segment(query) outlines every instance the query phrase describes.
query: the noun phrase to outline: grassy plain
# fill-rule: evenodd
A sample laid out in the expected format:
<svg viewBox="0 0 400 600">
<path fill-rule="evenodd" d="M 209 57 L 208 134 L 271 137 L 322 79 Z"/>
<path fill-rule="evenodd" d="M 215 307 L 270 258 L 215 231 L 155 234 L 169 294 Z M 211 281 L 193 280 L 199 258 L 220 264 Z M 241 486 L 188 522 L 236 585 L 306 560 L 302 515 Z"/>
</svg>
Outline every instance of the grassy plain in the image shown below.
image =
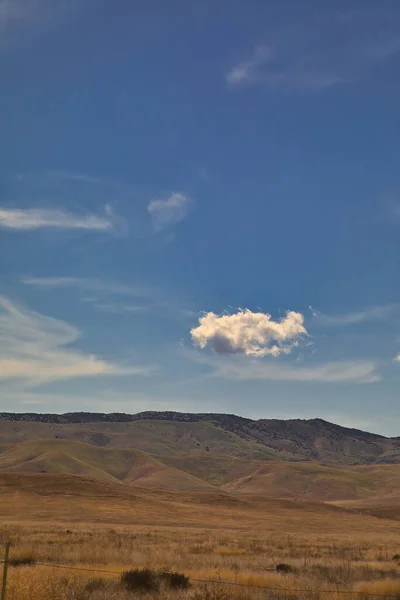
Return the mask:
<svg viewBox="0 0 400 600">
<path fill-rule="evenodd" d="M 39 527 L 30 522 L 23 527 L 3 525 L 0 537 L 12 539 L 11 558 L 33 557 L 39 562 L 59 564 L 91 570 L 71 570 L 40 565 L 10 568 L 7 600 L 104 600 L 108 599 L 125 600 L 137 597 L 164 599 L 211 600 L 245 600 L 267 598 L 278 600 L 293 600 L 355 598 L 366 598 L 365 593 L 387 597 L 400 595 L 400 573 L 398 563 L 391 559 L 399 550 L 398 537 L 356 533 L 351 536 L 313 534 L 305 537 L 302 533 L 277 533 L 196 527 L 189 528 L 128 526 L 105 527 L 81 522 L 70 529 L 43 523 Z M 143 567 L 182 572 L 191 577 L 191 587 L 185 591 L 162 589 L 158 592 L 140 593 L 129 592 L 121 586 L 118 574 L 126 570 Z M 281 563 L 288 563 L 293 571 L 286 574 L 276 573 L 275 566 Z M 247 586 L 226 584 L 221 581 L 226 581 Z M 248 587 L 247 584 L 272 588 Z"/>
<path fill-rule="evenodd" d="M 385 598 L 400 597 L 400 565 L 393 557 L 400 552 L 400 525 L 397 521 L 358 513 L 342 508 L 314 502 L 273 499 L 257 496 L 236 497 L 220 492 L 168 492 L 136 488 L 70 475 L 1 473 L 0 478 L 0 494 L 1 542 L 11 539 L 11 559 L 30 557 L 41 563 L 62 564 L 76 569 L 55 568 L 43 565 L 10 567 L 6 600 L 123 600 L 140 597 L 158 600 L 245 600 L 266 598 L 277 600 L 330 600 L 367 598 L 366 593 Z M 191 578 L 191 588 L 184 590 L 161 589 L 147 593 L 127 591 L 120 583 L 118 574 L 130 569 L 145 568 L 182 572 Z M 288 573 L 275 572 L 279 563 L 291 565 Z M 266 587 L 247 587 L 247 584 Z"/>
</svg>

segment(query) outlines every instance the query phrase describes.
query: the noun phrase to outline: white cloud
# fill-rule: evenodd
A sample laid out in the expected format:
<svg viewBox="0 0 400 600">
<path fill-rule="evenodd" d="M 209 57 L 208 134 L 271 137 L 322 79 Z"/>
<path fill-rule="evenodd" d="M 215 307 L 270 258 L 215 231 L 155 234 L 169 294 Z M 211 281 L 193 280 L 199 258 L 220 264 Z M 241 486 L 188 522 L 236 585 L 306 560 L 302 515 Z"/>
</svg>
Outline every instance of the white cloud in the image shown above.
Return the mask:
<svg viewBox="0 0 400 600">
<path fill-rule="evenodd" d="M 0 227 L 5 228 L 22 231 L 35 230 L 45 228 L 51 229 L 74 230 L 83 230 L 99 232 L 111 232 L 115 230 L 115 222 L 110 208 L 107 204 L 103 215 L 95 215 L 91 214 L 81 215 L 74 214 L 60 209 L 31 208 L 27 209 L 9 208 L 0 208 Z"/>
<path fill-rule="evenodd" d="M 380 377 L 376 371 L 376 365 L 373 361 L 353 360 L 346 361 L 334 361 L 306 366 L 294 364 L 275 364 L 251 361 L 246 363 L 240 362 L 226 362 L 215 365 L 214 375 L 222 378 L 238 380 L 263 380 L 305 382 L 350 383 L 371 383 L 380 381 Z"/>
<path fill-rule="evenodd" d="M 180 193 L 172 193 L 167 199 L 161 200 L 154 200 L 149 203 L 147 208 L 152 220 L 154 230 L 157 232 L 161 231 L 173 224 L 182 221 L 187 215 L 192 203 L 191 199 L 187 195 Z"/>
<path fill-rule="evenodd" d="M 33 385 L 41 382 L 87 376 L 114 375 L 148 375 L 152 369 L 148 367 L 142 367 L 122 366 L 108 362 L 94 355 L 84 353 L 69 346 L 80 338 L 80 332 L 73 326 L 63 321 L 37 313 L 17 305 L 4 296 L 0 296 L 0 379 L 21 379 L 26 381 L 28 385 Z"/>
<path fill-rule="evenodd" d="M 279 321 L 273 321 L 270 314 L 254 313 L 249 310 L 239 310 L 236 314 L 219 316 L 212 312 L 203 315 L 199 320 L 199 326 L 190 330 L 194 345 L 204 348 L 209 345 L 219 354 L 243 354 L 247 356 L 264 356 L 268 355 L 277 356 L 282 353 L 288 354 L 297 343 L 301 335 L 306 335 L 307 331 L 303 325 L 304 318 L 301 313 L 290 311 Z"/>
</svg>

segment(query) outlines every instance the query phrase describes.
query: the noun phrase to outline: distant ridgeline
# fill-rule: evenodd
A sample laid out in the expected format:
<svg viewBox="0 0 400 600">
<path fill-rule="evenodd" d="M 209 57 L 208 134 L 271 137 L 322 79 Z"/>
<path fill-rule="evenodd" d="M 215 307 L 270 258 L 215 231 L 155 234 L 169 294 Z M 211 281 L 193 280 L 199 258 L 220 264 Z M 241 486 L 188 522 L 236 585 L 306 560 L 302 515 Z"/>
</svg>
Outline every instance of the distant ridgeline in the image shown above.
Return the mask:
<svg viewBox="0 0 400 600">
<path fill-rule="evenodd" d="M 250 423 L 255 422 L 250 419 L 228 414 L 199 413 L 195 414 L 189 413 L 182 413 L 170 411 L 146 411 L 134 414 L 118 413 L 71 412 L 62 414 L 44 413 L 8 413 L 4 412 L 0 413 L 0 420 L 7 421 L 29 421 L 61 424 L 74 423 L 109 422 L 131 422 L 141 420 L 162 420 L 184 422 L 213 421 L 220 423 Z"/>
<path fill-rule="evenodd" d="M 230 414 L 202 413 L 194 414 L 169 411 L 147 411 L 134 414 L 112 413 L 73 412 L 62 414 L 18 413 L 0 413 L 0 449 L 7 450 L 13 444 L 45 439 L 70 440 L 110 448 L 132 448 L 162 457 L 175 457 L 180 469 L 189 469 L 187 462 L 192 453 L 204 452 L 208 462 L 212 459 L 212 464 L 203 465 L 205 473 L 212 473 L 218 463 L 221 472 L 216 481 L 224 478 L 222 474 L 233 466 L 232 459 L 249 460 L 252 468 L 261 468 L 254 461 L 314 461 L 324 465 L 376 465 L 380 463 L 396 465 L 400 464 L 400 438 L 388 438 L 384 436 L 344 427 L 319 419 L 293 419 L 289 420 L 267 419 L 254 420 Z M 54 456 L 73 452 L 60 444 L 57 451 L 52 445 Z M 200 458 L 196 457 L 190 468 L 191 475 L 197 474 Z M 43 450 L 43 457 L 36 461 L 48 462 L 48 455 Z M 242 479 L 248 475 L 248 470 L 243 468 Z M 50 468 L 57 469 L 58 459 L 54 458 L 55 464 Z M 33 469 L 32 461 L 23 468 Z M 239 472 L 242 467 L 236 462 L 235 467 Z M 34 451 L 28 448 L 28 457 Z"/>
<path fill-rule="evenodd" d="M 257 430 L 261 432 L 275 433 L 279 435 L 286 434 L 295 434 L 307 440 L 312 432 L 328 432 L 334 436 L 350 436 L 356 439 L 380 440 L 389 439 L 400 439 L 400 437 L 390 438 L 377 434 L 370 433 L 357 429 L 340 426 L 318 418 L 314 419 L 291 419 L 287 420 L 273 419 L 263 419 L 255 420 L 231 414 L 215 413 L 185 413 L 170 411 L 145 411 L 134 414 L 118 413 L 72 412 L 63 414 L 47 413 L 12 413 L 4 412 L 0 413 L 0 421 L 18 421 L 63 424 L 92 423 L 107 422 L 122 423 L 146 420 L 171 421 L 189 423 L 204 421 L 211 422 L 221 427 Z"/>
</svg>

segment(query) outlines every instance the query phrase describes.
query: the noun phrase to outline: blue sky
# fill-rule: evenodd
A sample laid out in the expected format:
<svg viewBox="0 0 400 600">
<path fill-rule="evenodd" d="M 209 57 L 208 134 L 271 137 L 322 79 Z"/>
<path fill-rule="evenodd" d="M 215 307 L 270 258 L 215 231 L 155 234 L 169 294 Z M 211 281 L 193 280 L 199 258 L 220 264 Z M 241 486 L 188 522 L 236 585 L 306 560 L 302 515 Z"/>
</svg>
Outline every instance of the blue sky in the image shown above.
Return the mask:
<svg viewBox="0 0 400 600">
<path fill-rule="evenodd" d="M 0 0 L 0 394 L 2 410 L 28 412 L 177 410 L 203 412 L 230 412 L 256 418 L 321 418 L 390 435 L 400 435 L 398 402 L 400 382 L 400 285 L 398 279 L 400 240 L 399 68 L 400 50 L 400 7 L 397 1 L 238 1 L 134 0 Z"/>
</svg>

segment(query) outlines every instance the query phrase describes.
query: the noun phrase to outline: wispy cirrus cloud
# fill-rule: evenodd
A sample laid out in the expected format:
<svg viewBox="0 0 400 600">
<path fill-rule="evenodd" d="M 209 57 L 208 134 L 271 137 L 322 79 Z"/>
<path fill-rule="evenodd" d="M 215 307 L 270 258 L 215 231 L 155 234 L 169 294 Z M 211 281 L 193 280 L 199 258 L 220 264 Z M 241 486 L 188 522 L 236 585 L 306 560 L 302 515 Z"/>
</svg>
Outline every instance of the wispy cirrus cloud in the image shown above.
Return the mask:
<svg viewBox="0 0 400 600">
<path fill-rule="evenodd" d="M 68 18 L 81 10 L 88 0 L 0 0 L 0 50 L 9 48 L 32 39 L 46 30 L 61 19 Z"/>
<path fill-rule="evenodd" d="M 277 321 L 272 320 L 271 315 L 259 312 L 255 313 L 249 310 L 239 310 L 236 314 L 226 315 L 220 315 L 210 312 L 200 317 L 199 325 L 190 331 L 194 345 L 198 346 L 203 349 L 208 345 L 219 354 L 242 354 L 248 356 L 277 356 L 281 354 L 289 354 L 298 343 L 299 338 L 303 335 L 308 335 L 304 325 L 304 318 L 302 314 L 292 311 L 288 311 L 285 317 Z"/>
<path fill-rule="evenodd" d="M 267 32 L 265 38 L 267 42 L 259 44 L 225 73 L 225 80 L 230 87 L 261 84 L 275 88 L 291 90 L 319 90 L 353 82 L 377 72 L 382 66 L 391 65 L 400 53 L 400 37 L 398 33 L 399 18 L 397 14 L 377 8 L 374 12 L 360 11 L 357 16 L 328 12 L 314 15 L 312 21 L 291 23 L 279 32 Z"/>
<path fill-rule="evenodd" d="M 277 361 L 268 361 L 238 356 L 220 356 L 204 355 L 192 350 L 183 352 L 184 356 L 193 363 L 209 367 L 211 371 L 210 376 L 235 381 L 258 381 L 262 380 L 296 382 L 355 383 L 373 383 L 381 380 L 377 363 L 371 360 L 355 359 L 326 361 L 320 362 L 313 360 L 307 363 L 277 359 Z"/>
<path fill-rule="evenodd" d="M 80 331 L 73 326 L 61 320 L 40 314 L 13 302 L 5 296 L 0 296 L 0 380 L 18 379 L 24 381 L 28 388 L 44 382 L 89 376 L 122 375 L 139 375 L 146 376 L 153 372 L 154 368 L 149 366 L 123 365 L 112 363 L 97 356 L 80 351 L 71 346 L 80 338 Z"/>
<path fill-rule="evenodd" d="M 349 80 L 347 75 L 343 72 L 338 72 L 313 65 L 311 60 L 307 59 L 307 65 L 302 64 L 295 52 L 293 58 L 287 57 L 283 58 L 275 51 L 265 45 L 258 45 L 254 50 L 250 57 L 233 66 L 226 75 L 226 82 L 231 86 L 235 87 L 247 85 L 263 84 L 277 88 L 319 90 L 342 84 Z"/>
<path fill-rule="evenodd" d="M 164 199 L 153 200 L 149 203 L 147 209 L 151 217 L 154 230 L 159 232 L 171 226 L 172 225 L 180 222 L 186 218 L 193 203 L 192 199 L 184 193 L 176 192 Z"/>
<path fill-rule="evenodd" d="M 185 302 L 156 286 L 149 286 L 137 284 L 125 284 L 111 280 L 86 277 L 37 277 L 27 276 L 20 279 L 23 284 L 33 286 L 44 291 L 53 291 L 71 288 L 76 290 L 78 299 L 93 306 L 95 310 L 114 315 L 128 315 L 145 314 L 151 312 L 159 316 L 183 320 L 191 319 L 199 313 L 186 306 Z"/>
<path fill-rule="evenodd" d="M 95 309 L 105 313 L 114 314 L 144 314 L 150 310 L 150 306 L 148 305 L 129 304 L 125 303 L 109 302 L 94 302 L 93 305 Z"/>
<path fill-rule="evenodd" d="M 31 231 L 41 229 L 72 230 L 82 230 L 91 232 L 108 233 L 115 232 L 117 227 L 117 223 L 114 217 L 110 205 L 105 205 L 104 210 L 104 215 L 88 214 L 81 215 L 56 208 L 10 208 L 0 207 L 0 228 L 22 231 Z"/>
<path fill-rule="evenodd" d="M 124 284 L 110 280 L 87 277 L 64 277 L 60 276 L 52 277 L 38 277 L 26 276 L 21 279 L 22 283 L 44 289 L 50 289 L 67 288 L 72 287 L 84 292 L 90 292 L 109 295 L 123 295 L 139 297 L 152 297 L 156 292 L 154 288 L 132 284 Z"/>
<path fill-rule="evenodd" d="M 379 305 L 368 307 L 358 310 L 335 315 L 326 315 L 311 306 L 309 307 L 313 317 L 313 322 L 321 326 L 328 326 L 337 327 L 349 325 L 354 325 L 374 321 L 379 321 L 391 318 L 399 311 L 400 306 L 394 303 L 393 304 Z"/>
<path fill-rule="evenodd" d="M 214 376 L 237 380 L 261 380 L 307 382 L 347 383 L 371 383 L 381 381 L 376 369 L 376 365 L 373 361 L 353 360 L 342 360 L 310 365 L 284 364 L 275 364 L 253 361 L 249 364 L 239 363 L 233 363 L 218 364 L 215 369 Z"/>
<path fill-rule="evenodd" d="M 273 61 L 273 55 L 271 49 L 263 45 L 258 45 L 254 50 L 253 54 L 248 58 L 233 66 L 226 76 L 227 83 L 235 85 L 255 83 L 263 79 L 259 71 L 261 66 Z"/>
</svg>

